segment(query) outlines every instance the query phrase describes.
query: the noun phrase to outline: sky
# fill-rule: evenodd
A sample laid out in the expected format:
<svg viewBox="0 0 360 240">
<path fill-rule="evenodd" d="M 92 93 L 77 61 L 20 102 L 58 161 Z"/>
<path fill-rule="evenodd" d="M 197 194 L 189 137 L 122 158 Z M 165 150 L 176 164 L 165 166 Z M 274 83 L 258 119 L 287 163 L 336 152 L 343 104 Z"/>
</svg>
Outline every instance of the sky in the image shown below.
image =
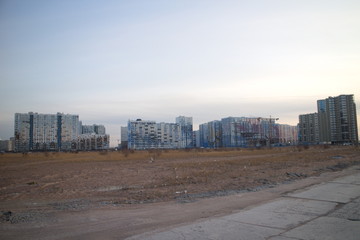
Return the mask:
<svg viewBox="0 0 360 240">
<path fill-rule="evenodd" d="M 359 123 L 360 103 L 360 0 L 320 0 L 316 1 L 262 0 L 216 0 L 131 0 L 126 1 L 88 0 L 0 0 L 0 139 L 8 139 L 14 135 L 14 114 L 32 112 L 55 114 L 59 112 L 78 115 L 83 124 L 104 124 L 114 146 L 120 138 L 120 126 L 126 126 L 128 120 L 138 118 L 160 122 L 174 122 L 177 116 L 192 116 L 195 130 L 199 124 L 227 117 L 279 117 L 278 123 L 297 125 L 299 114 L 317 112 L 316 100 L 343 94 L 354 94 Z"/>
</svg>

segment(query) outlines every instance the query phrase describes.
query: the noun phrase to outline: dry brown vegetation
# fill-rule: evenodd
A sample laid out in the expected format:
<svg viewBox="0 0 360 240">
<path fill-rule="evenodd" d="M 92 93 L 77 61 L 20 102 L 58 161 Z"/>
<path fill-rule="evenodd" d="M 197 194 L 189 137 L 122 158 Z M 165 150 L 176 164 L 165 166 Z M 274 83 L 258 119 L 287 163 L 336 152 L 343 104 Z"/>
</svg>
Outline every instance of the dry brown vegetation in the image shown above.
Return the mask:
<svg viewBox="0 0 360 240">
<path fill-rule="evenodd" d="M 191 150 L 168 150 L 101 152 L 60 153 L 56 152 L 19 154 L 0 154 L 0 202 L 17 201 L 47 201 L 52 202 L 79 199 L 85 199 L 94 203 L 117 204 L 166 201 L 174 199 L 183 200 L 191 200 L 195 198 L 229 194 L 236 192 L 249 191 L 319 174 L 325 171 L 335 171 L 356 164 L 360 163 L 359 149 L 353 146 L 318 146 L 314 147 L 293 147 L 266 149 L 232 149 L 210 150 L 205 149 Z"/>
</svg>

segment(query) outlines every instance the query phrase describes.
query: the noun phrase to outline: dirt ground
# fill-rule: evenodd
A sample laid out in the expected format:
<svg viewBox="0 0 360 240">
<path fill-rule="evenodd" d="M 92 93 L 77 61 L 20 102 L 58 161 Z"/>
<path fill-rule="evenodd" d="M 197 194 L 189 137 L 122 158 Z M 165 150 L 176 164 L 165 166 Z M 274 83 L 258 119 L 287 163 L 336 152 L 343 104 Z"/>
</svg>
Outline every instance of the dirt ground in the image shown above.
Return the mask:
<svg viewBox="0 0 360 240">
<path fill-rule="evenodd" d="M 57 153 L 0 154 L 0 225 L 8 225 L 7 229 L 11 229 L 16 225 L 36 222 L 39 226 L 49 224 L 63 214 L 73 217 L 80 213 L 86 215 L 90 210 L 103 211 L 107 209 L 126 211 L 143 206 L 177 204 L 187 204 L 206 199 L 215 199 L 220 196 L 232 196 L 239 193 L 252 192 L 257 192 L 264 189 L 270 189 L 286 183 L 290 183 L 328 172 L 336 172 L 349 167 L 360 164 L 360 149 L 353 146 L 318 146 L 314 147 L 291 147 L 264 149 L 184 150 L 101 152 Z"/>
</svg>

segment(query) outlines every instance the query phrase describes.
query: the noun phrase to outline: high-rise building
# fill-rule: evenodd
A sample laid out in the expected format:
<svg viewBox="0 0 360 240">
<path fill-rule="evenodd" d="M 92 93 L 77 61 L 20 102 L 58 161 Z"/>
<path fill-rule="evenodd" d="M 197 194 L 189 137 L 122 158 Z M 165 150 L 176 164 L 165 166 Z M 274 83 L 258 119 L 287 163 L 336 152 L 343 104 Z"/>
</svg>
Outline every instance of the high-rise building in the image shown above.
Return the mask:
<svg viewBox="0 0 360 240">
<path fill-rule="evenodd" d="M 200 147 L 210 148 L 229 147 L 258 147 L 268 145 L 292 145 L 297 143 L 297 127 L 293 126 L 275 123 L 276 118 L 246 117 L 229 117 L 221 119 L 220 121 L 213 121 L 199 125 L 199 129 Z"/>
<path fill-rule="evenodd" d="M 309 144 L 318 143 L 320 139 L 319 136 L 319 122 L 318 113 L 311 113 L 309 114 L 305 114 L 299 115 L 299 126 L 298 124 L 299 130 L 299 142 L 303 143 L 304 144 Z"/>
<path fill-rule="evenodd" d="M 323 100 L 318 100 L 317 103 L 317 107 L 318 111 L 317 113 L 318 129 L 315 130 L 318 131 L 319 135 L 318 138 L 315 143 L 322 143 L 324 144 L 331 143 L 331 135 L 330 137 L 331 131 L 329 131 L 330 127 L 329 124 L 330 124 L 328 115 L 329 113 L 329 109 L 327 106 L 327 102 L 324 98 Z"/>
<path fill-rule="evenodd" d="M 285 124 L 277 124 L 277 126 L 279 129 L 279 143 L 282 145 L 293 145 L 297 144 L 298 140 L 298 127 Z"/>
<path fill-rule="evenodd" d="M 53 114 L 42 114 L 30 112 L 28 113 L 15 113 L 15 151 L 21 152 L 28 151 L 63 151 L 86 150 L 97 150 L 110 148 L 109 147 L 110 136 L 105 134 L 105 127 L 102 125 L 85 126 L 85 128 L 81 128 L 81 123 L 78 115 L 65 114 L 61 113 Z M 82 134 L 82 129 L 86 129 L 84 134 Z M 88 130 L 91 132 L 86 132 Z"/>
<path fill-rule="evenodd" d="M 335 144 L 352 143 L 358 143 L 358 134 L 357 123 L 356 108 L 353 95 L 341 95 L 336 97 L 330 97 L 324 100 L 318 100 L 321 102 L 325 102 L 324 115 L 326 118 L 327 127 L 330 131 L 329 130 L 330 134 L 327 134 L 322 131 L 321 140 Z M 322 108 L 318 110 L 323 110 Z"/>
<path fill-rule="evenodd" d="M 237 117 L 229 117 L 221 119 L 222 133 L 222 142 L 224 147 L 239 147 L 238 142 L 238 135 L 237 130 L 235 124 L 241 119 Z"/>
<path fill-rule="evenodd" d="M 177 148 L 181 148 L 180 142 L 181 140 L 180 135 L 181 133 L 179 124 L 173 123 L 167 123 L 161 122 L 163 123 L 157 123 L 156 125 L 157 131 L 157 135 L 159 142 L 159 147 L 157 148 L 172 149 Z"/>
<path fill-rule="evenodd" d="M 358 143 L 358 134 L 357 121 L 356 108 L 353 95 L 341 95 L 334 97 L 329 97 L 325 99 L 318 100 L 317 103 L 318 113 L 316 113 L 317 120 L 313 120 L 317 125 L 313 126 L 309 125 L 305 125 L 299 116 L 299 129 L 304 132 L 299 132 L 299 141 L 302 143 L 306 142 L 315 144 L 320 143 L 343 144 L 354 144 Z M 306 132 L 310 132 L 312 131 L 319 134 L 309 141 L 309 137 L 305 139 L 300 135 Z"/>
<path fill-rule="evenodd" d="M 221 119 L 222 129 L 222 138 L 224 147 L 250 147 L 259 146 L 267 144 L 279 144 L 279 133 L 278 124 L 275 124 L 275 119 L 271 118 L 251 117 L 253 118 L 245 117 L 229 117 Z"/>
<path fill-rule="evenodd" d="M 92 125 L 82 125 L 82 134 L 93 134 L 91 133 L 95 134 L 104 135 L 106 134 L 105 126 L 101 125 L 94 124 Z"/>
<path fill-rule="evenodd" d="M 207 148 L 209 147 L 209 138 L 208 123 L 204 123 L 199 125 L 199 141 L 200 147 Z"/>
<path fill-rule="evenodd" d="M 88 133 L 86 134 L 82 134 L 78 137 L 77 148 L 75 149 L 83 151 L 85 150 L 87 151 L 94 150 L 105 150 L 109 148 L 109 144 L 110 138 L 109 140 L 109 135 L 105 134 L 98 134 L 92 133 Z"/>
<path fill-rule="evenodd" d="M 14 125 L 15 130 L 14 134 L 15 138 L 15 151 L 19 151 L 23 152 L 24 151 L 28 151 L 33 148 L 33 115 L 31 118 L 31 122 L 30 119 L 31 113 L 27 114 L 23 114 L 17 113 L 15 115 L 15 127 Z"/>
<path fill-rule="evenodd" d="M 41 114 L 30 112 L 25 114 L 19 113 L 15 113 L 15 151 L 28 151 L 51 150 L 69 150 L 76 149 L 77 143 L 77 139 L 79 135 L 79 119 L 78 115 L 62 114 L 63 113 L 51 114 Z"/>
<path fill-rule="evenodd" d="M 200 142 L 200 131 L 198 130 L 194 131 L 193 132 L 193 139 L 194 147 L 197 148 L 201 147 Z"/>
<path fill-rule="evenodd" d="M 127 149 L 128 147 L 128 127 L 121 127 L 121 139 L 120 146 L 117 146 L 122 149 Z"/>
<path fill-rule="evenodd" d="M 180 134 L 180 144 L 181 148 L 190 148 L 194 147 L 193 140 L 193 122 L 192 117 L 191 117 L 180 116 L 176 118 L 176 123 L 179 124 L 181 133 Z"/>
<path fill-rule="evenodd" d="M 137 119 L 136 121 L 130 120 L 128 122 L 128 148 L 131 149 L 150 149 L 154 148 L 154 149 L 159 147 L 159 143 L 157 134 L 156 123 L 155 121 L 145 121 L 141 119 Z"/>
<path fill-rule="evenodd" d="M 200 145 L 201 147 L 210 148 L 219 148 L 223 146 L 222 141 L 222 130 L 221 121 L 215 120 L 216 121 L 207 122 L 209 123 L 200 124 L 199 128 L 200 140 Z"/>
<path fill-rule="evenodd" d="M 80 134 L 78 138 L 78 143 L 77 149 L 80 150 L 87 150 L 85 151 L 94 150 L 104 150 L 109 148 L 109 143 L 110 139 L 109 135 L 106 134 L 106 131 L 105 126 L 96 124 L 90 125 L 82 125 L 81 120 L 80 122 L 81 126 L 80 130 Z"/>
<path fill-rule="evenodd" d="M 129 120 L 127 130 L 127 147 L 130 149 L 167 149 L 186 148 L 193 147 L 192 118 L 180 117 L 176 119 L 177 123 L 163 123 L 165 122 L 157 123 L 154 121 L 146 121 L 139 119 L 135 120 Z"/>
<path fill-rule="evenodd" d="M 0 140 L 0 152 L 10 152 L 14 151 L 14 138 L 10 138 L 10 140 Z"/>
</svg>

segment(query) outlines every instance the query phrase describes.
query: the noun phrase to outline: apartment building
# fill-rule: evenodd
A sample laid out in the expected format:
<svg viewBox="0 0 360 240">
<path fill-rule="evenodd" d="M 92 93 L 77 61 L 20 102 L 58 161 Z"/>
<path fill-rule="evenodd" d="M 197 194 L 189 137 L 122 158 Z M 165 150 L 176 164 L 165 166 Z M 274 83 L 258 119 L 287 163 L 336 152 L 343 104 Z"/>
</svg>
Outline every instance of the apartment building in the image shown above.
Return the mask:
<svg viewBox="0 0 360 240">
<path fill-rule="evenodd" d="M 89 134 L 81 134 L 78 138 L 77 144 L 77 148 L 75 149 L 82 151 L 101 150 L 105 150 L 109 148 L 109 143 L 110 139 L 109 135 L 105 134 L 101 135 L 102 134 L 87 133 Z"/>
<path fill-rule="evenodd" d="M 51 150 L 71 150 L 76 148 L 78 135 L 79 135 L 79 119 L 78 115 L 65 114 L 61 113 L 53 114 L 42 114 L 30 112 L 28 113 L 15 113 L 15 151 L 28 151 Z"/>
<path fill-rule="evenodd" d="M 230 117 L 221 119 L 222 131 L 222 138 L 224 147 L 248 147 L 261 146 L 267 144 L 272 144 L 279 143 L 279 133 L 278 124 L 275 124 L 275 119 L 271 118 L 263 118 L 259 117 L 255 118 L 243 117 Z"/>
<path fill-rule="evenodd" d="M 205 148 L 209 148 L 209 138 L 208 123 L 204 123 L 199 125 L 199 143 L 199 147 Z"/>
<path fill-rule="evenodd" d="M 358 141 L 357 117 L 356 112 L 356 108 L 353 95 L 340 95 L 336 97 L 330 97 L 323 100 L 319 100 L 319 102 L 322 102 L 324 106 L 322 109 L 318 109 L 319 112 L 322 111 L 327 125 L 321 128 L 320 135 L 321 141 L 330 142 L 334 144 L 357 143 Z M 329 129 L 330 135 L 324 129 Z"/>
<path fill-rule="evenodd" d="M 167 149 L 186 148 L 193 147 L 193 141 L 192 118 L 181 116 L 176 119 L 176 123 L 164 123 L 166 122 L 157 123 L 154 121 L 149 121 L 140 119 L 134 120 L 129 120 L 127 130 L 123 129 L 122 128 L 122 132 L 127 132 L 127 147 L 130 149 Z M 123 143 L 123 136 L 122 141 Z"/>
<path fill-rule="evenodd" d="M 200 142 L 200 146 L 206 148 L 220 148 L 223 146 L 222 141 L 222 130 L 221 121 L 216 120 L 207 123 L 201 124 L 199 126 Z"/>
<path fill-rule="evenodd" d="M 10 152 L 14 151 L 14 138 L 10 138 L 10 140 L 0 140 L 0 152 Z"/>
<path fill-rule="evenodd" d="M 200 143 L 200 131 L 198 130 L 194 131 L 193 132 L 193 138 L 194 148 L 199 148 L 201 146 Z"/>
<path fill-rule="evenodd" d="M 120 143 L 118 147 L 121 149 L 127 149 L 128 147 L 128 127 L 126 126 L 122 126 L 120 129 L 120 137 L 121 135 Z"/>
<path fill-rule="evenodd" d="M 180 127 L 180 132 L 181 130 L 180 137 L 180 147 L 183 148 L 192 148 L 194 147 L 193 138 L 193 121 L 192 117 L 180 116 L 176 118 L 176 122 Z"/>
<path fill-rule="evenodd" d="M 329 97 L 325 99 L 321 99 L 317 101 L 318 112 L 313 114 L 305 114 L 299 116 L 299 142 L 302 143 L 317 144 L 321 143 L 334 144 L 358 144 L 358 133 L 357 122 L 356 107 L 354 99 L 354 95 L 340 95 L 335 97 Z M 304 116 L 309 115 L 308 118 Z"/>
<path fill-rule="evenodd" d="M 184 147 L 181 143 L 181 127 L 179 124 L 173 123 L 166 123 L 162 122 L 157 124 L 157 131 L 159 143 L 159 148 L 167 149 L 182 148 Z"/>
<path fill-rule="evenodd" d="M 298 143 L 298 127 L 285 124 L 277 124 L 277 126 L 279 129 L 279 143 L 282 145 L 294 145 Z"/>
<path fill-rule="evenodd" d="M 318 113 L 308 113 L 310 114 L 305 114 L 299 115 L 299 125 L 298 123 L 299 131 L 299 141 L 303 144 L 308 144 L 319 143 L 320 139 L 319 132 L 319 120 Z"/>
<path fill-rule="evenodd" d="M 106 134 L 106 130 L 104 125 L 99 125 L 95 124 L 91 125 L 82 125 L 81 123 L 82 134 L 95 134 L 104 135 Z"/>
<path fill-rule="evenodd" d="M 250 147 L 270 145 L 282 145 L 297 144 L 297 127 L 293 126 L 275 123 L 276 118 L 246 117 L 228 117 L 222 119 L 219 121 L 213 121 L 199 125 L 199 131 L 200 147 L 209 148 L 232 147 Z"/>
<path fill-rule="evenodd" d="M 15 140 L 15 151 L 22 151 L 20 152 L 28 151 L 33 149 L 33 113 L 25 114 L 16 113 L 15 116 L 15 124 L 14 126 L 15 130 L 14 134 Z M 30 120 L 30 116 L 32 116 L 31 121 Z M 56 143 L 57 141 L 57 136 L 56 138 Z"/>
<path fill-rule="evenodd" d="M 128 148 L 131 149 L 154 149 L 159 147 L 159 139 L 158 141 L 156 122 L 154 121 L 150 121 L 139 119 L 135 120 L 129 120 L 128 123 Z"/>
<path fill-rule="evenodd" d="M 30 151 L 63 151 L 88 150 L 107 149 L 109 146 L 109 135 L 105 135 L 105 127 L 101 125 L 92 125 L 95 126 L 99 126 L 96 131 L 104 134 L 88 133 L 82 134 L 82 130 L 78 115 L 66 114 L 61 113 L 53 114 L 42 114 L 30 112 L 28 113 L 15 113 L 15 151 L 21 152 Z M 90 143 L 95 141 L 95 144 Z"/>
<path fill-rule="evenodd" d="M 94 125 L 83 125 L 81 121 L 80 124 L 81 133 L 78 137 L 77 145 L 77 149 L 82 151 L 87 150 L 85 151 L 98 150 L 104 150 L 109 148 L 110 136 L 106 134 L 106 130 L 104 125 L 92 124 Z"/>
</svg>

